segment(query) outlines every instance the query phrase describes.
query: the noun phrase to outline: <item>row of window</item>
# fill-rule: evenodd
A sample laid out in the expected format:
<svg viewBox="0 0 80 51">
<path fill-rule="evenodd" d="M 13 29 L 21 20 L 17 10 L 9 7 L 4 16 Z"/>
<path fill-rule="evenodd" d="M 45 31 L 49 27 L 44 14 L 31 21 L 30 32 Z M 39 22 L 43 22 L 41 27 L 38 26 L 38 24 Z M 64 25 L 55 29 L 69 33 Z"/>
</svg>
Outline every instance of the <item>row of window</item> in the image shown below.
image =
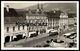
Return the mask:
<svg viewBox="0 0 80 51">
<path fill-rule="evenodd" d="M 45 28 L 45 26 L 37 26 L 39 27 L 35 26 L 31 26 L 27 28 L 25 29 L 29 30 L 31 29 L 35 29 L 40 28 L 38 29 L 42 28 Z M 21 27 L 19 26 L 17 27 L 18 31 L 21 30 L 22 27 L 22 31 L 23 29 L 24 31 L 25 27 L 24 25 Z M 12 31 L 10 29 L 12 28 L 9 27 L 7 27 L 6 30 L 7 32 Z M 12 27 L 13 33 L 16 29 L 16 27 L 14 26 Z"/>
<path fill-rule="evenodd" d="M 28 20 L 30 19 L 26 20 L 25 22 L 30 23 L 36 23 L 36 22 L 40 23 L 47 22 L 47 20 Z"/>
<path fill-rule="evenodd" d="M 46 19 L 48 17 L 38 16 L 26 16 L 26 19 Z"/>
<path fill-rule="evenodd" d="M 16 28 L 15 27 L 14 25 L 12 28 L 12 29 L 14 32 Z M 10 30 L 10 27 L 7 27 L 7 32 L 11 31 Z M 18 30 L 20 30 L 20 26 L 18 26 Z M 24 24 L 22 27 L 24 31 Z"/>
<path fill-rule="evenodd" d="M 19 23 L 16 25 L 22 25 L 33 26 L 47 26 L 47 23 Z"/>
</svg>

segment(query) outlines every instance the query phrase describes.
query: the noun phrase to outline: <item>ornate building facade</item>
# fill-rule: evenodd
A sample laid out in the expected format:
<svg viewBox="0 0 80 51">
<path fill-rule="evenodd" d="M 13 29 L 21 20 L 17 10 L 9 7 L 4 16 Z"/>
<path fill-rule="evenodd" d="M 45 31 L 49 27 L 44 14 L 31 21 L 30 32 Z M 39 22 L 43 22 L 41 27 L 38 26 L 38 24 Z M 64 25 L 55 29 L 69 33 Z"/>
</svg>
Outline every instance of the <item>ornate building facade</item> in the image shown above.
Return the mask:
<svg viewBox="0 0 80 51">
<path fill-rule="evenodd" d="M 26 14 L 26 18 L 25 22 L 27 23 L 28 29 L 30 31 L 37 31 L 38 30 L 40 34 L 43 30 L 46 32 L 48 20 L 46 16 L 43 12 L 43 6 L 38 4 L 37 7 L 38 8 L 34 10 L 36 11 L 34 11 L 30 9 L 29 10 L 28 14 L 27 12 Z M 41 6 L 41 7 L 40 8 L 40 6 Z"/>
</svg>

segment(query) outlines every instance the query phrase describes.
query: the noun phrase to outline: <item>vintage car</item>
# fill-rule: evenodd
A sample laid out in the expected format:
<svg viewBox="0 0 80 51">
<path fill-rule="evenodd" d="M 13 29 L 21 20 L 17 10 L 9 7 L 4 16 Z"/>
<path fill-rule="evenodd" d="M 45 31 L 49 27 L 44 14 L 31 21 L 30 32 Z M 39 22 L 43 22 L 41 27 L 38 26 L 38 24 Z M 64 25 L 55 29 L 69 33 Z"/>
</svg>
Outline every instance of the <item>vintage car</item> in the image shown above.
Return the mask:
<svg viewBox="0 0 80 51">
<path fill-rule="evenodd" d="M 72 32 L 68 33 L 62 35 L 67 38 L 72 39 L 76 38 L 77 34 L 76 32 Z"/>
<path fill-rule="evenodd" d="M 53 30 L 49 31 L 49 36 L 58 35 L 58 31 L 56 30 Z"/>
<path fill-rule="evenodd" d="M 38 35 L 36 32 L 29 32 L 29 37 L 34 37 Z"/>
</svg>

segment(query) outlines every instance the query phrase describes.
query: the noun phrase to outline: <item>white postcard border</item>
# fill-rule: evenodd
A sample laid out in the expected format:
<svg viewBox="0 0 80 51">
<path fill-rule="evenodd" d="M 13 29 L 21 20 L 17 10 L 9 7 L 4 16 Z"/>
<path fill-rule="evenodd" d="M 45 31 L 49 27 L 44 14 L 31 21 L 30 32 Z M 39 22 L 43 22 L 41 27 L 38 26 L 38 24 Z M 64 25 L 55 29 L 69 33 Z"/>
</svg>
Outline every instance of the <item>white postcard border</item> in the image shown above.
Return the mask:
<svg viewBox="0 0 80 51">
<path fill-rule="evenodd" d="M 79 2 L 77 1 L 1 1 L 1 49 L 4 50 L 78 50 L 79 48 L 79 41 L 77 41 L 78 45 L 77 43 L 77 48 L 5 48 L 3 42 L 4 44 L 4 3 L 76 3 L 77 5 L 77 37 L 78 35 L 77 39 L 79 40 Z"/>
</svg>

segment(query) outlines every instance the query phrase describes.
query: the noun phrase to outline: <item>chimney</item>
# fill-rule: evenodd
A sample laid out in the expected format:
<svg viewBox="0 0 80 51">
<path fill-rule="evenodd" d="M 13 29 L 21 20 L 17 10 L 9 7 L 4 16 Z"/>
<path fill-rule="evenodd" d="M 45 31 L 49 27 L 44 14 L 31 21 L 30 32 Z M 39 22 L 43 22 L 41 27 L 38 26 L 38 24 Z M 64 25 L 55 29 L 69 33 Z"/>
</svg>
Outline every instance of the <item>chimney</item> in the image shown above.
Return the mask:
<svg viewBox="0 0 80 51">
<path fill-rule="evenodd" d="M 7 5 L 6 8 L 7 12 L 9 12 L 9 5 Z"/>
</svg>

